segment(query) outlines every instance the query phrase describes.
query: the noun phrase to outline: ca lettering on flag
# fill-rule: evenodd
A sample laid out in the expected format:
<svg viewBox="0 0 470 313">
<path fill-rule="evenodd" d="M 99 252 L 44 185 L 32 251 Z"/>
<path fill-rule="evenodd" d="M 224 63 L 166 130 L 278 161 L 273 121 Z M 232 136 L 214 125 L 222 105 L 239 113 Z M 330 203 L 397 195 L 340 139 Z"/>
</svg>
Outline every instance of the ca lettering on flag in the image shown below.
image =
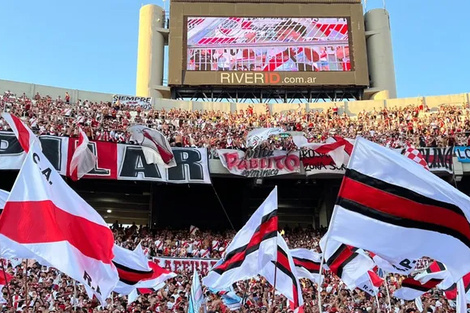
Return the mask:
<svg viewBox="0 0 470 313">
<path fill-rule="evenodd" d="M 7 201 L 0 222 L 0 251 L 3 257 L 12 258 L 34 259 L 43 265 L 54 267 L 88 287 L 101 302 L 108 296 L 118 279 L 116 268 L 112 264 L 113 255 L 112 250 L 114 242 L 113 234 L 100 215 L 92 208 L 69 187 L 42 152 L 40 146 L 33 141 Z"/>
</svg>

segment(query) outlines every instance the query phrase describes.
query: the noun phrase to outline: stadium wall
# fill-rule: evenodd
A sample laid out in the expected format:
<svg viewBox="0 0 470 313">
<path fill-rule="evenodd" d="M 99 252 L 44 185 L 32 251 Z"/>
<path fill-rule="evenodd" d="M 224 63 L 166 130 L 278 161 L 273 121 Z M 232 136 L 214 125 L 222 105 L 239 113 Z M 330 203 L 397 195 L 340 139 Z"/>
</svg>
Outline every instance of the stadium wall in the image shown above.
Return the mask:
<svg viewBox="0 0 470 313">
<path fill-rule="evenodd" d="M 461 94 L 421 97 L 375 100 L 340 102 L 294 103 L 274 103 L 268 104 L 272 113 L 282 113 L 283 111 L 296 110 L 300 108 L 308 110 L 326 110 L 332 107 L 336 104 L 339 109 L 340 115 L 344 112 L 353 116 L 364 110 L 368 111 L 374 109 L 379 110 L 384 108 L 403 107 L 410 105 L 419 105 L 424 103 L 431 109 L 436 108 L 442 104 L 461 105 L 470 103 L 470 93 L 463 93 Z M 54 99 L 59 96 L 64 97 L 66 91 L 70 93 L 72 103 L 80 99 L 94 101 L 112 101 L 113 94 L 87 91 L 34 84 L 5 80 L 0 80 L 0 94 L 7 90 L 20 96 L 24 93 L 31 98 L 38 92 L 41 96 L 49 95 Z M 225 111 L 246 110 L 249 106 L 253 106 L 256 113 L 264 113 L 266 110 L 266 104 L 235 103 L 217 102 L 205 102 L 174 100 L 158 98 L 153 100 L 155 109 L 163 109 L 180 108 L 184 110 L 216 110 Z"/>
</svg>

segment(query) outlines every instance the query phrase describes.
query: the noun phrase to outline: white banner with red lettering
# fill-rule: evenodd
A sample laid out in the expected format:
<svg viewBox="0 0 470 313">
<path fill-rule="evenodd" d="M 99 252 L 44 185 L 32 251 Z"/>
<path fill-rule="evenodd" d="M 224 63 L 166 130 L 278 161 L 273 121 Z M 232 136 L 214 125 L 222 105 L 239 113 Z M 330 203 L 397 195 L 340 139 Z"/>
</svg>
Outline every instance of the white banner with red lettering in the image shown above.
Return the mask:
<svg viewBox="0 0 470 313">
<path fill-rule="evenodd" d="M 300 172 L 300 158 L 298 150 L 290 152 L 279 150 L 266 150 L 260 149 L 248 150 L 246 153 L 240 150 L 224 149 L 219 149 L 217 152 L 220 158 L 222 164 L 231 174 L 255 178 L 259 178 L 290 174 L 295 174 Z"/>
<path fill-rule="evenodd" d="M 154 257 L 153 260 L 161 267 L 173 272 L 179 273 L 182 272 L 187 272 L 192 273 L 195 269 L 203 275 L 206 275 L 209 270 L 220 260 L 216 259 L 191 258 L 182 258 L 160 257 Z"/>
</svg>

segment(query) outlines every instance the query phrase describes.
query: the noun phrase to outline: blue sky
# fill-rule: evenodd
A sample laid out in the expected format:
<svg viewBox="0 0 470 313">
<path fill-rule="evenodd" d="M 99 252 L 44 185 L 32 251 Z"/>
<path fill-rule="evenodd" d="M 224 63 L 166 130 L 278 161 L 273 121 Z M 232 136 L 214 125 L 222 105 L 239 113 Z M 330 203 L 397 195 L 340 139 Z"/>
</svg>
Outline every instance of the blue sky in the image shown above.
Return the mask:
<svg viewBox="0 0 470 313">
<path fill-rule="evenodd" d="M 85 0 L 75 1 L 53 0 L 42 1 L 32 0 L 0 1 L 0 78 L 84 90 L 126 94 L 134 94 L 135 89 L 139 8 L 144 4 L 152 3 L 165 6 L 161 0 L 153 2 L 143 2 L 132 0 Z M 447 2 L 435 0 L 389 0 L 386 4 L 391 16 L 393 42 L 398 91 L 399 97 L 407 97 L 461 93 L 470 91 L 470 41 L 468 37 L 470 4 L 470 0 L 451 0 Z M 382 7 L 382 0 L 368 0 L 368 8 Z"/>
</svg>

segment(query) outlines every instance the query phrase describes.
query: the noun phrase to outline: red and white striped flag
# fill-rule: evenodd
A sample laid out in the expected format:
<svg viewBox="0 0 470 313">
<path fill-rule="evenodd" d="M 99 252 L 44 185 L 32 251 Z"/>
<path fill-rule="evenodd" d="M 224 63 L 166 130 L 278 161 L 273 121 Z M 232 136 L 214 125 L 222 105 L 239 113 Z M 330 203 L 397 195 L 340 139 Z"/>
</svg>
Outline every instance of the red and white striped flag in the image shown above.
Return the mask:
<svg viewBox="0 0 470 313">
<path fill-rule="evenodd" d="M 189 233 L 190 231 L 190 235 L 195 235 L 196 233 L 196 232 L 200 231 L 199 228 L 193 225 L 191 225 L 190 228 Z"/>
<path fill-rule="evenodd" d="M 320 154 L 329 155 L 337 167 L 340 167 L 347 164 L 350 156 L 352 152 L 354 144 L 354 140 L 350 139 L 346 139 L 339 136 L 336 136 L 328 138 L 325 143 L 311 143 L 302 135 L 293 135 L 292 138 L 295 144 L 300 148 L 309 148 Z"/>
<path fill-rule="evenodd" d="M 70 165 L 70 176 L 72 180 L 77 181 L 85 175 L 94 168 L 97 160 L 96 156 L 93 153 L 88 147 L 89 140 L 87 136 L 79 126 L 79 136 L 78 145 L 75 150 L 72 157 Z"/>
<path fill-rule="evenodd" d="M 350 162 L 341 186 L 329 230 L 330 237 L 341 242 L 375 252 L 387 260 L 415 260 L 427 256 L 445 264 L 454 283 L 470 271 L 470 255 L 470 198 L 411 160 L 375 143 L 359 137 L 356 141 Z"/>
<path fill-rule="evenodd" d="M 265 277 L 270 284 L 275 287 L 277 291 L 283 295 L 291 302 L 291 306 L 295 309 L 303 305 L 302 289 L 297 276 L 296 275 L 296 267 L 289 249 L 283 237 L 278 232 L 277 237 L 277 254 L 275 259 L 265 265 L 261 271 L 261 275 Z"/>
<path fill-rule="evenodd" d="M 29 152 L 30 148 L 34 143 L 38 143 L 40 146 L 40 142 L 37 136 L 17 117 L 9 113 L 2 113 L 2 116 L 9 125 L 15 134 L 23 150 L 27 153 Z"/>
<path fill-rule="evenodd" d="M 440 282 L 440 280 L 429 280 L 426 284 L 422 284 L 418 281 L 410 277 L 403 280 L 400 288 L 396 290 L 393 294 L 393 296 L 399 299 L 408 300 L 406 301 L 411 301 L 421 296 L 437 286 Z"/>
<path fill-rule="evenodd" d="M 142 146 L 142 150 L 147 164 L 158 164 L 168 168 L 176 166 L 176 162 L 171 148 L 169 143 L 165 136 L 160 132 L 154 129 L 149 128 L 145 126 L 139 125 L 135 125 L 127 129 L 131 134 L 131 140 L 135 141 Z"/>
<path fill-rule="evenodd" d="M 314 251 L 302 248 L 290 250 L 296 269 L 296 274 L 298 278 L 307 278 L 314 282 L 321 282 L 320 270 L 321 258 L 322 258 L 321 254 L 314 252 Z"/>
<path fill-rule="evenodd" d="M 203 278 L 203 284 L 208 287 L 216 290 L 220 290 L 228 287 L 238 281 L 250 278 L 257 276 L 266 265 L 276 259 L 277 247 L 277 237 L 278 223 L 277 210 L 278 206 L 277 195 L 277 186 L 261 205 L 250 218 L 245 225 L 235 236 L 227 249 L 225 257 L 211 269 L 207 276 Z"/>
<path fill-rule="evenodd" d="M 12 258 L 34 259 L 43 265 L 56 268 L 67 275 L 88 287 L 103 304 L 119 279 L 116 269 L 112 263 L 114 239 L 111 231 L 100 215 L 69 187 L 42 152 L 38 145 L 34 144 L 29 146 L 29 151 L 8 198 L 0 220 L 0 253 L 3 257 Z M 30 134 L 27 130 L 19 135 Z M 23 138 L 19 138 L 19 142 L 26 142 Z"/>
<path fill-rule="evenodd" d="M 365 254 L 363 250 L 339 242 L 329 237 L 328 233 L 321 239 L 320 244 L 325 260 L 326 267 L 337 276 L 351 289 L 356 288 L 356 282 L 365 274 L 375 266 L 371 258 Z"/>
</svg>

